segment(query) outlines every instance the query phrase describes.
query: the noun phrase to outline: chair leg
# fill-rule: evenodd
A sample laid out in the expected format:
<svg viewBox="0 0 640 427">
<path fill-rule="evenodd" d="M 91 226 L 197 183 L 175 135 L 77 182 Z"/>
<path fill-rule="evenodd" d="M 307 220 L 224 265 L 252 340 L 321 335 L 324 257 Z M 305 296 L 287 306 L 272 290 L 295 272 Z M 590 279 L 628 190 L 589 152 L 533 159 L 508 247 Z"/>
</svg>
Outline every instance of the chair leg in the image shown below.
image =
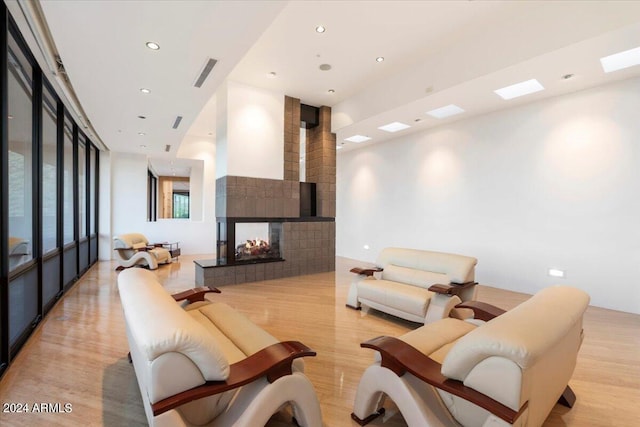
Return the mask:
<svg viewBox="0 0 640 427">
<path fill-rule="evenodd" d="M 576 395 L 575 394 L 572 390 L 568 384 L 560 397 L 558 401 L 558 403 L 566 407 L 571 408 L 572 408 L 575 403 L 576 399 Z"/>
<path fill-rule="evenodd" d="M 363 419 L 358 418 L 354 413 L 351 413 L 351 418 L 357 423 L 361 426 L 364 426 L 385 413 L 385 408 L 383 407 L 381 408 L 380 408 L 375 412 L 367 417 Z"/>
</svg>

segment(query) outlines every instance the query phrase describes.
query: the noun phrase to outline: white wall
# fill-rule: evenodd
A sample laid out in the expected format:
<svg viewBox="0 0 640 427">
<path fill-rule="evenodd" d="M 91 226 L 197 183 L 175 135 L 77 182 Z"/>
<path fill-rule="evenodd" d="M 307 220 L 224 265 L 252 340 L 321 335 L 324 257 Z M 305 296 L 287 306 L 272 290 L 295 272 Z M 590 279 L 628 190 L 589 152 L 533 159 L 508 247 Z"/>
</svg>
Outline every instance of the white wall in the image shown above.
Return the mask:
<svg viewBox="0 0 640 427">
<path fill-rule="evenodd" d="M 226 150 L 226 173 L 223 173 L 225 166 L 219 163 L 223 159 L 222 154 L 218 160 L 218 177 L 225 175 L 273 179 L 284 179 L 284 93 L 276 92 L 257 88 L 233 82 L 227 82 L 226 87 L 218 100 L 217 111 L 218 120 L 216 125 L 217 139 L 219 146 L 218 154 Z"/>
<path fill-rule="evenodd" d="M 337 255 L 373 262 L 380 249 L 389 246 L 411 247 L 465 254 L 478 257 L 477 280 L 482 284 L 529 293 L 555 283 L 570 284 L 583 289 L 591 295 L 593 305 L 640 314 L 640 115 L 640 79 L 632 79 L 602 87 L 550 99 L 465 120 L 338 155 L 337 216 Z M 560 279 L 547 276 L 548 268 L 565 269 L 566 278 Z"/>
<path fill-rule="evenodd" d="M 215 213 L 214 209 L 215 193 L 215 147 L 211 141 L 191 141 L 188 151 L 196 158 L 204 160 L 204 175 L 201 182 L 202 194 L 202 220 L 184 219 L 159 219 L 155 222 L 146 222 L 147 208 L 147 169 L 148 161 L 146 155 L 116 152 L 111 153 L 111 223 L 110 236 L 100 236 L 110 242 L 113 235 L 131 232 L 142 232 L 151 242 L 179 242 L 183 254 L 206 254 L 210 255 L 215 253 Z"/>
</svg>

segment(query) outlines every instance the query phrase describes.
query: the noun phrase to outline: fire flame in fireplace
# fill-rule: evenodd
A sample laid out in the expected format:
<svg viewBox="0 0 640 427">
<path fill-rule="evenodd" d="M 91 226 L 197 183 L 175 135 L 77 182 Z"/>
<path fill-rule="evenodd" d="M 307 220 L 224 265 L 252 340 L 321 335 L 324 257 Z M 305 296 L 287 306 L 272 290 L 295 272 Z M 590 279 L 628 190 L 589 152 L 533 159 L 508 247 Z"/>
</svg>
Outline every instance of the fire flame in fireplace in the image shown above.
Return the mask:
<svg viewBox="0 0 640 427">
<path fill-rule="evenodd" d="M 258 238 L 252 240 L 248 240 L 243 244 L 238 245 L 236 249 L 236 259 L 240 259 L 248 257 L 257 257 L 266 256 L 271 252 L 271 248 L 268 241 Z"/>
</svg>

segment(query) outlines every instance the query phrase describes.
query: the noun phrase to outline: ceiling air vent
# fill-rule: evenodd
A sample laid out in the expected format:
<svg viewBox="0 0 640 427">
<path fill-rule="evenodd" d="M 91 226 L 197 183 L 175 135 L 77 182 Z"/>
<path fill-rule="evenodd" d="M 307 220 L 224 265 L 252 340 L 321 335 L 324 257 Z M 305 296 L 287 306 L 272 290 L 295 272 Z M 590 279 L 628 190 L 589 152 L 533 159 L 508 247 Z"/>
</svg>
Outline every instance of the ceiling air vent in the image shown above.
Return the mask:
<svg viewBox="0 0 640 427">
<path fill-rule="evenodd" d="M 177 129 L 179 126 L 183 117 L 181 116 L 177 116 L 172 127 L 173 129 Z"/>
<path fill-rule="evenodd" d="M 169 152 L 171 148 L 171 145 L 167 145 L 169 144 L 165 145 L 165 152 Z"/>
<path fill-rule="evenodd" d="M 195 87 L 200 88 L 209 75 L 214 66 L 216 65 L 217 61 L 216 59 L 208 58 L 202 70 L 194 84 Z"/>
</svg>

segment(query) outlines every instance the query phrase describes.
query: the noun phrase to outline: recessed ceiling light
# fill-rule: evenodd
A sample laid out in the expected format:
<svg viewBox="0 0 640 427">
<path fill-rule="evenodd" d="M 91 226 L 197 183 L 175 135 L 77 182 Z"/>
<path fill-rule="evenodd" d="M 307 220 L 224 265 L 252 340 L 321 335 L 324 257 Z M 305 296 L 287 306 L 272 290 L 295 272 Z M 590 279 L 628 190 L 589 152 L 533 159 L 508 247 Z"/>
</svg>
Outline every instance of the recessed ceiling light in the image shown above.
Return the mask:
<svg viewBox="0 0 640 427">
<path fill-rule="evenodd" d="M 608 73 L 626 68 L 640 64 L 640 47 L 636 48 L 617 53 L 600 59 L 604 72 Z"/>
<path fill-rule="evenodd" d="M 365 142 L 366 141 L 371 140 L 371 138 L 366 136 L 360 135 L 357 134 L 348 138 L 345 138 L 345 142 L 346 141 L 357 143 Z"/>
<path fill-rule="evenodd" d="M 318 33 L 324 33 L 326 30 L 327 29 L 323 26 L 320 25 L 316 27 L 315 30 Z"/>
<path fill-rule="evenodd" d="M 329 88 L 328 93 L 331 94 L 335 93 L 335 90 L 334 89 L 330 89 Z"/>
<path fill-rule="evenodd" d="M 331 70 L 332 66 L 329 64 L 321 64 L 319 67 L 320 70 L 325 71 Z"/>
<path fill-rule="evenodd" d="M 463 113 L 465 110 L 453 104 L 451 104 L 446 106 L 429 111 L 426 114 L 439 119 Z"/>
<path fill-rule="evenodd" d="M 140 115 L 136 116 L 140 119 L 146 119 L 146 116 Z"/>
<path fill-rule="evenodd" d="M 142 144 L 141 143 L 140 148 L 146 148 L 146 145 Z"/>
<path fill-rule="evenodd" d="M 384 61 L 385 59 L 386 58 L 379 56 L 381 57 L 377 57 L 376 59 L 376 63 L 377 62 L 379 63 Z"/>
<path fill-rule="evenodd" d="M 159 50 L 160 48 L 159 44 L 158 44 L 154 42 L 150 41 L 146 43 L 146 45 L 149 49 L 154 50 Z"/>
<path fill-rule="evenodd" d="M 563 74 L 562 79 L 567 80 L 572 78 L 576 75 L 569 73 L 564 75 Z"/>
<path fill-rule="evenodd" d="M 272 71 L 267 74 L 267 77 L 272 79 L 277 77 L 277 73 Z"/>
<path fill-rule="evenodd" d="M 544 90 L 544 87 L 535 79 L 531 79 L 526 81 L 505 87 L 494 91 L 495 93 L 504 99 L 507 100 Z"/>
<path fill-rule="evenodd" d="M 142 136 L 147 135 L 143 132 L 138 132 L 138 135 Z"/>
<path fill-rule="evenodd" d="M 378 127 L 378 129 L 383 130 L 387 132 L 395 132 L 403 130 L 411 127 L 412 126 L 399 122 L 393 122 L 386 125 Z"/>
<path fill-rule="evenodd" d="M 419 122 L 423 119 L 419 118 L 417 118 L 413 120 L 415 121 L 413 122 Z"/>
<path fill-rule="evenodd" d="M 150 92 L 150 90 L 146 88 L 141 88 L 140 91 L 141 92 L 145 94 L 149 94 Z"/>
</svg>

